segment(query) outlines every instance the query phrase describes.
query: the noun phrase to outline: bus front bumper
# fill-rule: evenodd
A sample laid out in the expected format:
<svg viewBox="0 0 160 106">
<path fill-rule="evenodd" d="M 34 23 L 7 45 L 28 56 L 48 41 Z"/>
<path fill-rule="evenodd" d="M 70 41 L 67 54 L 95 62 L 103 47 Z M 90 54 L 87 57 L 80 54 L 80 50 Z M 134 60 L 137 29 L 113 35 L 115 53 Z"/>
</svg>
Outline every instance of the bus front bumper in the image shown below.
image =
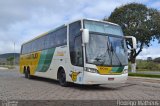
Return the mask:
<svg viewBox="0 0 160 106">
<path fill-rule="evenodd" d="M 84 72 L 84 75 L 83 84 L 93 85 L 94 84 L 104 84 L 119 83 L 125 83 L 126 82 L 128 77 L 128 73 L 119 75 L 101 75 L 96 73 Z"/>
</svg>

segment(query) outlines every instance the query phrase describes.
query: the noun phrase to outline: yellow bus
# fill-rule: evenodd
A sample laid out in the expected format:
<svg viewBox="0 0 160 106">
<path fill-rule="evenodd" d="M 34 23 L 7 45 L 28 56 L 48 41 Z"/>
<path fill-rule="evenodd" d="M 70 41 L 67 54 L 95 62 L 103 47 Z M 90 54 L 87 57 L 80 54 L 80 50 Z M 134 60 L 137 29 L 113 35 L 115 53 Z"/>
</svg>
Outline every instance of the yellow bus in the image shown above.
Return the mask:
<svg viewBox="0 0 160 106">
<path fill-rule="evenodd" d="M 89 19 L 81 19 L 61 26 L 55 29 L 45 33 L 21 45 L 20 66 L 20 73 L 24 74 L 26 78 L 30 78 L 33 76 L 43 77 L 58 80 L 61 86 L 67 86 L 68 82 L 71 82 L 79 84 L 84 84 L 95 85 L 113 83 L 122 83 L 126 82 L 128 75 L 128 57 L 126 43 L 125 38 L 132 38 L 133 48 L 134 50 L 136 47 L 136 39 L 131 36 L 124 36 L 122 30 L 120 26 L 116 24 L 104 21 L 95 20 Z"/>
</svg>

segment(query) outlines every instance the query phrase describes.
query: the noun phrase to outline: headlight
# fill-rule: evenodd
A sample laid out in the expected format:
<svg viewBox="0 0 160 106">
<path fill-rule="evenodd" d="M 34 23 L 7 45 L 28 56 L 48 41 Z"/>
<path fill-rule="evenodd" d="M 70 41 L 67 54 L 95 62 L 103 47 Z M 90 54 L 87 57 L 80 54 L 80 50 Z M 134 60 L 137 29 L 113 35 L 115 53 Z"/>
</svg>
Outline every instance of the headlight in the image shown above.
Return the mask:
<svg viewBox="0 0 160 106">
<path fill-rule="evenodd" d="M 93 73 L 98 73 L 98 70 L 97 69 L 85 67 L 85 71 Z"/>
<path fill-rule="evenodd" d="M 124 74 L 128 73 L 128 69 L 124 69 L 123 71 L 123 75 Z"/>
</svg>

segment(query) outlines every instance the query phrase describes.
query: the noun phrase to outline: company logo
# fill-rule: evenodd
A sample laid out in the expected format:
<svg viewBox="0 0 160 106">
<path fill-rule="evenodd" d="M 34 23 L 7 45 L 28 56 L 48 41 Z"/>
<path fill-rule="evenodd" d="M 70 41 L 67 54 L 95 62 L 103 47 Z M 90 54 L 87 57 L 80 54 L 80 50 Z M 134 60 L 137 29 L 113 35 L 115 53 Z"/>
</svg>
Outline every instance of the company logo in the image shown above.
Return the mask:
<svg viewBox="0 0 160 106">
<path fill-rule="evenodd" d="M 113 67 L 107 67 L 101 66 L 97 66 L 98 70 L 100 74 L 109 74 L 111 72 L 112 68 Z"/>
<path fill-rule="evenodd" d="M 35 53 L 27 55 L 27 59 L 37 59 L 38 57 L 38 53 Z"/>
<path fill-rule="evenodd" d="M 109 70 L 109 68 L 107 67 L 101 67 L 98 69 L 103 70 Z"/>
<path fill-rule="evenodd" d="M 82 72 L 77 72 L 71 71 L 72 73 L 71 72 L 70 76 L 73 82 L 74 80 L 74 83 L 77 79 L 77 76 Z"/>
<path fill-rule="evenodd" d="M 57 51 L 57 56 L 64 56 L 64 52 L 62 51 Z"/>
</svg>

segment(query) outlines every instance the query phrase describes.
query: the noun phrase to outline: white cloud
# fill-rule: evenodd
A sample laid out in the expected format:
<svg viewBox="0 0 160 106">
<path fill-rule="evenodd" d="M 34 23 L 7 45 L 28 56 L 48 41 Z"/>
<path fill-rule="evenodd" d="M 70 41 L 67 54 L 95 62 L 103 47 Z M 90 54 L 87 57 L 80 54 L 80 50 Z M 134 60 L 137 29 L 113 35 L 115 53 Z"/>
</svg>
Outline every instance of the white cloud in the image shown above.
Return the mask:
<svg viewBox="0 0 160 106">
<path fill-rule="evenodd" d="M 147 59 L 147 57 L 152 57 L 153 59 L 157 57 L 160 57 L 160 45 L 156 46 L 158 47 L 154 47 L 144 48 L 143 50 L 139 55 L 137 58 L 138 59 Z"/>
</svg>

